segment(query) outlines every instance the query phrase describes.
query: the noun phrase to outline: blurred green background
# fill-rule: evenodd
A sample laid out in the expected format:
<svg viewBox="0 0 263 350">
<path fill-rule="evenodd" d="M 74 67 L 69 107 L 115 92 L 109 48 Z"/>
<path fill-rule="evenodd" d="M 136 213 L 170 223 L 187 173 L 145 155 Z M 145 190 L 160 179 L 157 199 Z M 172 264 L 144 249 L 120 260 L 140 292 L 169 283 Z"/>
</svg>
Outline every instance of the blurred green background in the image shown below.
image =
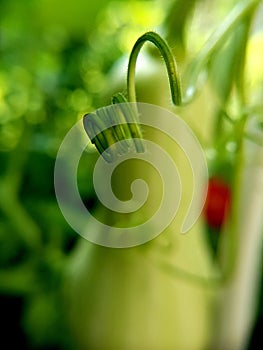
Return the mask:
<svg viewBox="0 0 263 350">
<path fill-rule="evenodd" d="M 129 51 L 138 36 L 148 30 L 156 30 L 166 37 L 177 55 L 179 65 L 183 66 L 187 56 L 194 55 L 208 36 L 236 1 L 175 1 L 169 0 L 127 1 L 115 1 L 107 0 L 93 1 L 77 0 L 73 1 L 53 0 L 0 0 L 0 278 L 1 344 L 7 343 L 9 348 L 15 348 L 19 342 L 19 349 L 74 349 L 65 314 L 66 307 L 61 296 L 61 288 L 64 272 L 77 241 L 81 239 L 66 223 L 57 205 L 53 185 L 53 169 L 57 151 L 63 138 L 72 125 L 87 112 L 110 103 L 110 95 L 116 92 L 115 86 L 125 87 L 125 73 Z M 81 190 L 86 205 L 93 211 L 97 205 L 91 182 L 93 165 L 98 155 L 92 150 L 87 156 L 87 162 L 82 162 L 79 171 L 80 182 L 86 184 Z M 261 295 L 256 322 L 249 349 L 257 349 L 255 342 L 262 330 L 263 320 Z"/>
</svg>

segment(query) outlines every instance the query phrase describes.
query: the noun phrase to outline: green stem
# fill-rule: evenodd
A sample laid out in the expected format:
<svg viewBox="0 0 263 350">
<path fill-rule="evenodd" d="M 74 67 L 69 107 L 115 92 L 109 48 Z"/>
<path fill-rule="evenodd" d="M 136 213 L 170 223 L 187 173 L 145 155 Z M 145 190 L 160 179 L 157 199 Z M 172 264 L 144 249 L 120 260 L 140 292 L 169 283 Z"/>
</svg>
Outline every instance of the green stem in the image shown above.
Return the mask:
<svg viewBox="0 0 263 350">
<path fill-rule="evenodd" d="M 148 41 L 154 44 L 159 50 L 162 55 L 166 65 L 170 85 L 172 101 L 175 105 L 180 105 L 182 101 L 181 92 L 181 83 L 179 74 L 176 62 L 172 52 L 165 40 L 160 37 L 157 33 L 153 32 L 147 32 L 138 39 L 135 44 L 131 52 L 128 65 L 127 84 L 128 102 L 136 102 L 135 81 L 135 71 L 137 58 L 140 51 L 144 43 Z"/>
<path fill-rule="evenodd" d="M 238 229 L 238 223 L 240 219 L 240 212 L 241 192 L 242 180 L 244 165 L 244 131 L 247 119 L 247 116 L 245 116 L 239 121 L 238 125 L 239 127 L 235 129 L 237 133 L 237 149 L 235 165 L 234 172 L 234 176 L 232 194 L 232 201 L 231 220 L 229 225 L 226 229 L 226 247 L 222 247 L 224 251 L 223 259 L 225 259 L 225 263 L 223 267 L 223 274 L 228 282 L 233 276 L 235 272 L 239 247 L 239 241 L 240 239 Z"/>
</svg>

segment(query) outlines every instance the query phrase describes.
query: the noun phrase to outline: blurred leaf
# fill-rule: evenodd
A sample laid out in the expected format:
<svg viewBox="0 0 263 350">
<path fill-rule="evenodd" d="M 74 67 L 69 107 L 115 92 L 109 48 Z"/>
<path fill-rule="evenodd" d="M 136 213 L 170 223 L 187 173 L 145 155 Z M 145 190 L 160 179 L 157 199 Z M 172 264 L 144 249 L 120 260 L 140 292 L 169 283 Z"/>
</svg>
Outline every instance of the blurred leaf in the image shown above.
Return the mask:
<svg viewBox="0 0 263 350">
<path fill-rule="evenodd" d="M 222 49 L 215 52 L 210 59 L 211 70 L 210 68 L 210 78 L 222 105 L 225 105 L 229 97 L 233 84 L 235 84 L 243 98 L 244 70 L 246 49 L 249 30 L 250 28 L 251 18 L 248 18 L 240 23 L 234 30 L 226 44 Z"/>
<path fill-rule="evenodd" d="M 186 47 L 185 48 L 186 42 L 185 33 L 187 29 L 187 25 L 191 15 L 195 7 L 197 0 L 176 0 L 172 2 L 171 1 L 171 5 L 167 12 L 167 15 L 165 21 L 165 27 L 167 32 L 166 35 L 168 42 L 175 43 L 176 47 L 176 56 L 179 50 L 185 51 Z"/>
</svg>

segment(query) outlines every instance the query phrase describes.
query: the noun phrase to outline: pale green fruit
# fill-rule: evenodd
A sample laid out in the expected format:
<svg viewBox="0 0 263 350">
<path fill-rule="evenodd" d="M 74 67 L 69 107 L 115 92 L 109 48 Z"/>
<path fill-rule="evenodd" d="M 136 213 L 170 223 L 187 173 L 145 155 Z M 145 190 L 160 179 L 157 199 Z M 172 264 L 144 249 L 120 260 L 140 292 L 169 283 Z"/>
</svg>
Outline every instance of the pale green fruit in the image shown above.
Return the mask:
<svg viewBox="0 0 263 350">
<path fill-rule="evenodd" d="M 182 174 L 183 189 L 185 188 L 186 198 L 183 191 L 182 205 L 175 220 L 159 237 L 144 245 L 127 249 L 114 249 L 97 246 L 81 239 L 69 265 L 65 289 L 65 296 L 68 307 L 69 320 L 77 349 L 138 350 L 203 350 L 209 347 L 210 336 L 213 325 L 213 308 L 214 296 L 211 290 L 179 273 L 171 273 L 170 268 L 175 266 L 205 278 L 211 275 L 212 270 L 209 252 L 205 239 L 201 220 L 195 224 L 192 230 L 183 236 L 180 232 L 181 223 L 189 204 L 187 200 L 192 184 L 182 156 L 173 144 L 158 133 L 147 130 L 147 137 L 157 142 L 169 150 Z M 147 75 L 146 70 L 143 75 L 145 84 L 140 85 L 138 91 L 145 92 L 146 98 L 139 98 L 144 102 L 151 102 L 162 106 L 169 101 L 168 85 L 163 67 L 159 68 L 156 73 Z M 148 184 L 154 194 L 147 209 L 143 212 L 143 216 L 147 216 L 160 198 L 161 186 L 150 172 Z M 125 168 L 116 184 L 121 194 L 126 191 L 121 182 L 129 172 L 136 176 L 137 166 Z M 141 172 L 146 173 L 150 170 L 140 168 Z M 135 215 L 131 220 L 137 220 Z M 91 226 L 90 230 L 97 230 Z"/>
</svg>

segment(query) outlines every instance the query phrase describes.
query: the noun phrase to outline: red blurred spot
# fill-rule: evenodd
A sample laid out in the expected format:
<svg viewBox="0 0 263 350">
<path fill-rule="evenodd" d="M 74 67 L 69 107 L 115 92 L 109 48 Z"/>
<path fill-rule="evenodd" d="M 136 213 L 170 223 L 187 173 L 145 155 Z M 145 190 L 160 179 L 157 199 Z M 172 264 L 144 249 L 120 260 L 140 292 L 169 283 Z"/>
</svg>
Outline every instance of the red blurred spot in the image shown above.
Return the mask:
<svg viewBox="0 0 263 350">
<path fill-rule="evenodd" d="M 229 210 L 230 205 L 231 193 L 229 185 L 222 179 L 218 177 L 214 177 L 209 180 L 208 189 L 204 210 L 205 220 L 206 218 L 207 224 L 211 227 L 216 228 L 220 228 L 225 221 L 227 217 Z"/>
</svg>

